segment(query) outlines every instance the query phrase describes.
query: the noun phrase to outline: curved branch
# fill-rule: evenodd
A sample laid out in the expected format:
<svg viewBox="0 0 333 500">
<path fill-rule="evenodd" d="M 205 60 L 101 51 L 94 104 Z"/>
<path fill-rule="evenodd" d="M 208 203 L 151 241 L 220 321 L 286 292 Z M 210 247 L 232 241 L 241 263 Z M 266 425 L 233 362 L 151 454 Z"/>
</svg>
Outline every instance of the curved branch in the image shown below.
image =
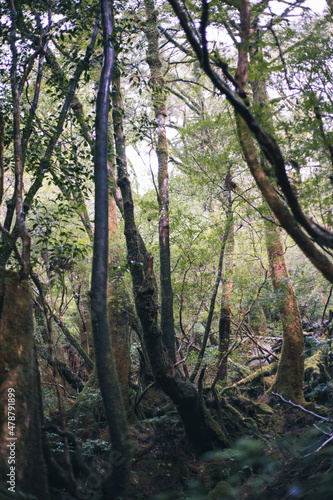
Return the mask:
<svg viewBox="0 0 333 500">
<path fill-rule="evenodd" d="M 253 176 L 265 199 L 283 227 L 293 238 L 300 248 L 316 267 L 333 284 L 333 264 L 316 246 L 310 238 L 321 246 L 333 248 L 333 234 L 329 231 L 314 222 L 304 214 L 292 190 L 285 168 L 285 161 L 278 145 L 274 138 L 261 127 L 245 103 L 241 101 L 221 78 L 212 68 L 208 57 L 204 58 L 204 53 L 192 30 L 187 21 L 185 13 L 178 0 L 168 0 L 180 22 L 194 51 L 203 69 L 214 85 L 228 100 L 236 112 L 244 121 L 247 127 L 254 135 L 263 153 L 269 162 L 274 167 L 277 180 L 285 196 L 292 213 L 288 209 L 278 198 L 267 178 L 266 174 L 257 162 L 256 168 L 251 170 Z M 306 235 L 299 226 L 303 227 L 311 238 Z"/>
</svg>

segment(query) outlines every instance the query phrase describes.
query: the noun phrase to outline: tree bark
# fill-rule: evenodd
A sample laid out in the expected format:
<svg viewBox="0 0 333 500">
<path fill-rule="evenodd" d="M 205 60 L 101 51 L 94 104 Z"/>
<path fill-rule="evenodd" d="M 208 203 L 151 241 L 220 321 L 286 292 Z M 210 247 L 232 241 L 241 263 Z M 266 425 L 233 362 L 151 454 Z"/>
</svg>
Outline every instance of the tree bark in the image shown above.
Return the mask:
<svg viewBox="0 0 333 500">
<path fill-rule="evenodd" d="M 16 33 L 17 29 L 16 22 L 17 15 L 13 0 L 9 0 L 9 5 L 11 13 L 11 17 L 10 42 L 12 58 L 11 71 L 11 84 L 13 104 L 13 123 L 14 145 L 15 169 L 15 185 L 16 221 L 22 245 L 21 262 L 21 270 L 22 278 L 28 278 L 30 270 L 30 235 L 27 230 L 25 222 L 25 216 L 23 204 L 23 174 L 24 168 L 22 142 L 20 126 L 21 104 L 21 97 L 20 95 L 17 74 L 17 60 Z"/>
<path fill-rule="evenodd" d="M 71 80 L 63 106 L 60 112 L 56 128 L 49 141 L 46 149 L 40 161 L 35 178 L 30 187 L 25 197 L 22 205 L 23 209 L 21 216 L 23 220 L 27 213 L 30 209 L 35 195 L 41 187 L 46 173 L 50 171 L 51 165 L 51 159 L 56 145 L 63 130 L 68 111 L 73 99 L 75 90 L 80 77 L 86 66 L 89 62 L 91 57 L 97 36 L 98 28 L 96 22 L 91 41 L 86 50 L 86 54 L 81 64 L 78 65 L 74 74 Z M 7 241 L 2 241 L 0 251 L 0 265 L 5 267 L 12 252 L 12 247 L 7 238 Z M 7 212 L 4 226 L 9 232 L 11 227 L 14 210 L 16 203 L 16 195 L 7 205 Z M 16 221 L 12 233 L 12 237 L 15 242 L 20 235 L 19 221 Z M 25 255 L 29 252 L 28 242 L 26 240 L 25 249 Z"/>
<path fill-rule="evenodd" d="M 219 380 L 224 380 L 227 378 L 228 366 L 228 360 L 227 353 L 229 348 L 230 338 L 231 308 L 231 294 L 233 285 L 234 265 L 234 247 L 235 243 L 234 228 L 234 220 L 232 208 L 231 194 L 229 190 L 228 195 L 227 222 L 225 230 L 228 234 L 226 243 L 224 263 L 224 267 L 222 275 L 222 291 L 221 306 L 219 324 L 219 359 L 220 363 L 218 376 Z"/>
<path fill-rule="evenodd" d="M 148 42 L 147 58 L 147 62 L 150 68 L 150 81 L 152 88 L 151 93 L 157 127 L 157 142 L 156 151 L 158 162 L 158 186 L 159 220 L 159 235 L 160 269 L 161 305 L 161 327 L 164 344 L 172 361 L 176 362 L 175 345 L 174 316 L 173 307 L 173 295 L 171 277 L 170 250 L 169 235 L 169 197 L 168 174 L 168 147 L 166 133 L 166 98 L 164 81 L 161 69 L 162 65 L 159 52 L 159 31 L 157 21 L 157 12 L 154 0 L 145 0 L 146 19 L 147 18 L 145 31 Z"/>
<path fill-rule="evenodd" d="M 0 398 L 2 402 L 0 414 L 0 467 L 1 479 L 8 487 L 12 487 L 12 483 L 8 483 L 10 470 L 14 471 L 13 477 L 14 491 L 34 495 L 41 500 L 49 500 L 47 477 L 42 448 L 42 418 L 39 410 L 41 406 L 40 393 L 38 386 L 38 369 L 33 338 L 34 329 L 33 320 L 33 308 L 29 282 L 21 279 L 15 272 L 0 270 Z M 9 463 L 9 459 L 15 456 L 15 460 Z"/>
<path fill-rule="evenodd" d="M 233 223 L 233 215 L 230 204 L 230 209 L 227 213 L 227 217 L 223 234 L 218 267 L 218 270 L 212 294 L 211 298 L 210 303 L 209 311 L 202 343 L 201 347 L 195 367 L 191 375 L 190 380 L 192 383 L 197 375 L 201 365 L 202 359 L 203 359 L 212 323 L 215 306 L 216 299 L 218 291 L 222 276 L 223 265 L 227 243 Z"/>
<path fill-rule="evenodd" d="M 113 29 L 112 18 L 112 9 L 110 0 L 101 0 L 101 7 L 103 34 L 103 62 L 96 104 L 96 118 L 95 122 L 96 134 L 94 166 L 95 178 L 95 221 L 94 244 L 91 286 L 91 301 L 92 321 L 97 372 L 110 434 L 113 451 L 118 452 L 121 458 L 113 473 L 106 482 L 104 489 L 104 498 L 109 499 L 119 496 L 124 496 L 128 481 L 130 454 L 130 446 L 125 411 L 120 386 L 118 380 L 112 348 L 107 311 L 108 242 L 108 199 L 109 195 L 108 184 L 107 156 L 108 140 L 108 119 L 110 86 L 114 61 L 114 50 L 111 39 Z"/>
<path fill-rule="evenodd" d="M 285 253 L 281 239 L 279 228 L 276 226 L 270 227 L 269 222 L 265 222 L 265 230 L 266 244 L 272 280 L 276 298 L 277 298 L 280 312 L 283 329 L 283 338 L 282 349 L 274 382 L 270 390 L 278 393 L 298 404 L 304 404 L 303 384 L 304 372 L 304 361 L 303 357 L 304 341 L 302 326 L 298 305 L 292 285 L 288 273 L 285 261 Z"/>
</svg>

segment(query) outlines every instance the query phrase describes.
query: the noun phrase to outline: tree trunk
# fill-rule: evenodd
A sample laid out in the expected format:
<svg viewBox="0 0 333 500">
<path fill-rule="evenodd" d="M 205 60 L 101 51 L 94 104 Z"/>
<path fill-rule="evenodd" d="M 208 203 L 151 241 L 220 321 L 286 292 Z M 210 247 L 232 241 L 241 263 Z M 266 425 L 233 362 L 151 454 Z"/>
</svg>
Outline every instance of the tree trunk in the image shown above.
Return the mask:
<svg viewBox="0 0 333 500">
<path fill-rule="evenodd" d="M 95 178 L 95 224 L 93 260 L 91 286 L 91 301 L 92 321 L 97 372 L 110 434 L 113 451 L 119 454 L 120 459 L 113 473 L 106 482 L 104 490 L 104 498 L 109 499 L 119 496 L 124 496 L 128 481 L 130 454 L 130 446 L 125 411 L 120 386 L 118 380 L 112 348 L 107 311 L 108 242 L 108 199 L 109 195 L 108 184 L 107 156 L 108 142 L 108 119 L 110 86 L 114 61 L 114 51 L 111 40 L 113 30 L 111 8 L 111 2 L 107 0 L 101 0 L 101 7 L 103 34 L 103 63 L 99 87 L 97 95 L 95 128 L 96 134 L 94 166 Z"/>
<path fill-rule="evenodd" d="M 274 289 L 278 297 L 280 311 L 283 327 L 283 345 L 276 377 L 272 389 L 281 391 L 295 402 L 304 402 L 304 398 L 302 385 L 304 370 L 304 364 L 302 356 L 303 350 L 303 336 L 299 311 L 292 285 L 289 280 L 284 255 L 284 251 L 278 228 L 269 228 L 266 221 L 266 244 Z M 250 6 L 248 0 L 240 2 L 239 8 L 241 24 L 241 43 L 238 55 L 238 65 L 236 75 L 236 79 L 241 90 L 245 92 L 245 88 L 248 71 L 248 53 L 251 39 Z M 256 152 L 252 137 L 242 117 L 237 114 L 236 118 L 238 135 L 245 159 L 252 173 L 261 170 L 261 165 Z M 253 86 L 254 100 L 259 105 L 265 102 L 266 98 L 265 82 L 257 80 Z"/>
<path fill-rule="evenodd" d="M 66 97 L 58 118 L 57 125 L 49 140 L 45 151 L 40 160 L 35 177 L 24 199 L 23 204 L 24 211 L 20 215 L 22 219 L 30 209 L 35 195 L 41 187 L 45 176 L 51 169 L 51 159 L 60 136 L 63 130 L 69 108 L 72 102 L 75 90 L 81 75 L 89 61 L 92 54 L 98 31 L 98 26 L 96 22 L 91 41 L 87 48 L 82 64 L 78 64 L 68 88 Z M 13 249 L 11 243 L 8 238 L 3 240 L 0 245 L 0 266 L 6 266 Z M 16 201 L 15 192 L 13 197 L 7 205 L 7 212 L 4 227 L 9 231 L 11 227 Z M 12 230 L 12 237 L 15 243 L 20 235 L 18 222 L 17 220 Z M 25 258 L 29 253 L 29 242 L 26 236 L 25 249 Z"/>
<path fill-rule="evenodd" d="M 304 371 L 304 361 L 303 357 L 304 341 L 302 326 L 298 304 L 288 273 L 285 258 L 285 252 L 281 237 L 280 228 L 265 220 L 265 233 L 266 245 L 273 286 L 278 303 L 283 329 L 283 340 L 282 349 L 276 375 L 271 390 L 281 393 L 286 397 L 300 404 L 304 403 L 303 385 Z M 266 123 L 268 127 L 274 128 L 270 118 L 267 114 L 267 107 L 268 98 L 266 86 L 264 79 L 252 82 L 253 93 L 255 102 L 261 110 L 261 114 L 260 119 Z M 256 55 L 252 45 L 251 58 L 256 65 Z M 258 30 L 257 35 L 260 39 L 260 31 Z M 256 40 L 258 45 L 260 40 Z M 257 51 L 260 52 L 260 46 Z"/>
<path fill-rule="evenodd" d="M 190 383 L 182 379 L 166 352 L 162 340 L 162 333 L 158 323 L 158 306 L 156 302 L 156 283 L 153 270 L 153 256 L 147 253 L 145 246 L 136 226 L 134 214 L 134 206 L 130 182 L 127 173 L 127 167 L 125 149 L 125 140 L 122 121 L 123 111 L 119 79 L 116 79 L 112 94 L 113 98 L 113 123 L 117 157 L 118 183 L 122 193 L 124 211 L 125 231 L 128 263 L 131 271 L 136 308 L 143 330 L 144 339 L 154 376 L 161 389 L 170 397 L 175 404 L 182 420 L 190 443 L 199 454 L 203 452 L 218 446 L 225 447 L 230 445 L 230 441 L 219 425 L 213 420 L 194 386 Z"/>
<path fill-rule="evenodd" d="M 129 405 L 128 396 L 131 359 L 130 354 L 130 329 L 127 311 L 126 294 L 123 271 L 117 268 L 121 255 L 118 241 L 119 235 L 116 203 L 113 196 L 109 196 L 109 261 L 108 296 L 108 307 L 109 325 L 114 355 L 118 378 L 122 391 L 125 406 L 127 409 Z"/>
<path fill-rule="evenodd" d="M 292 284 L 289 277 L 284 257 L 285 253 L 281 239 L 279 227 L 275 226 L 271 226 L 269 222 L 265 222 L 266 228 L 265 234 L 267 250 L 272 280 L 275 293 L 278 302 L 283 329 L 283 338 L 282 349 L 274 382 L 270 390 L 278 393 L 298 404 L 304 404 L 303 386 L 304 366 L 303 352 L 304 341 L 301 321 L 298 304 L 295 295 Z"/>
<path fill-rule="evenodd" d="M 0 270 L 0 400 L 3 404 L 0 413 L 0 464 L 1 480 L 13 491 L 19 491 L 36 496 L 40 500 L 49 500 L 46 469 L 42 449 L 41 422 L 38 382 L 37 374 L 38 370 L 33 338 L 34 327 L 33 322 L 33 308 L 29 282 L 25 280 L 21 281 L 17 274 L 9 271 Z"/>
<path fill-rule="evenodd" d="M 21 259 L 21 274 L 23 278 L 28 278 L 30 271 L 30 253 L 31 239 L 25 223 L 25 216 L 23 202 L 23 194 L 24 190 L 23 183 L 23 176 L 24 166 L 21 133 L 20 116 L 21 118 L 21 96 L 19 90 L 19 85 L 17 72 L 18 58 L 18 54 L 16 44 L 16 15 L 14 1 L 10 0 L 9 3 L 11 14 L 11 18 L 12 22 L 10 32 L 10 43 L 12 59 L 11 69 L 10 73 L 11 77 L 11 81 L 13 112 L 13 127 L 14 147 L 15 169 L 15 188 L 14 188 L 16 208 L 16 222 L 22 246 Z"/>
<path fill-rule="evenodd" d="M 228 197 L 228 202 L 226 231 L 228 231 L 225 252 L 224 267 L 222 275 L 222 292 L 221 307 L 219 325 L 219 359 L 220 363 L 218 376 L 220 380 L 225 380 L 227 376 L 228 358 L 227 353 L 229 348 L 230 338 L 231 307 L 230 303 L 233 284 L 234 268 L 234 249 L 235 241 L 233 216 L 230 192 L 229 190 Z"/>
<path fill-rule="evenodd" d="M 212 323 L 218 289 L 221 281 L 224 260 L 226 247 L 230 232 L 233 226 L 233 222 L 232 201 L 230 196 L 229 203 L 227 213 L 227 217 L 223 234 L 219 260 L 218 269 L 210 302 L 209 311 L 202 343 L 196 364 L 190 377 L 190 381 L 193 382 L 195 379 L 200 368 L 202 360 L 203 359 Z"/>
<path fill-rule="evenodd" d="M 161 307 L 161 327 L 164 344 L 172 361 L 176 362 L 173 302 L 173 295 L 171 279 L 170 249 L 169 238 L 169 198 L 168 175 L 168 150 L 165 121 L 166 119 L 166 100 L 165 87 L 161 69 L 162 64 L 160 59 L 159 48 L 159 33 L 157 21 L 157 13 L 154 0 L 145 0 L 146 20 L 146 36 L 148 41 L 147 62 L 150 68 L 150 80 L 152 87 L 152 98 L 157 126 L 157 141 L 156 152 L 158 160 L 158 199 L 160 215 L 159 216 L 159 239 L 160 263 Z"/>
</svg>

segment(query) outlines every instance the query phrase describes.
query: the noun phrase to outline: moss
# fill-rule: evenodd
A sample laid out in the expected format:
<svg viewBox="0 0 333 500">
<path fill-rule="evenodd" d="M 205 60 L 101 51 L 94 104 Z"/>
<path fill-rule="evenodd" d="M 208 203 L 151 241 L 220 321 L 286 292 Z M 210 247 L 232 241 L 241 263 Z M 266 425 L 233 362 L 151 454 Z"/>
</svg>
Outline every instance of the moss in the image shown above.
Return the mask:
<svg viewBox="0 0 333 500">
<path fill-rule="evenodd" d="M 304 367 L 305 380 L 308 381 L 316 377 L 316 376 L 320 376 L 321 353 L 320 351 L 319 351 L 318 350 L 315 354 L 305 360 Z"/>
<path fill-rule="evenodd" d="M 72 407 L 70 407 L 66 413 L 68 419 L 72 420 L 71 427 L 76 430 L 85 429 L 90 429 L 95 422 L 105 421 L 105 416 L 101 393 L 98 384 L 96 375 L 92 374 L 81 393 L 80 393 Z"/>
<path fill-rule="evenodd" d="M 225 481 L 220 481 L 216 486 L 208 495 L 208 500 L 221 500 L 222 498 L 227 500 L 228 499 L 234 499 L 235 497 L 235 493 L 233 488 Z"/>
<path fill-rule="evenodd" d="M 263 403 L 258 403 L 260 404 L 256 404 L 256 405 L 260 410 L 266 414 L 275 414 L 274 410 L 267 404 Z"/>
<path fill-rule="evenodd" d="M 0 367 L 1 373 L 0 400 L 6 402 L 10 389 L 15 397 L 15 418 L 16 458 L 17 470 L 21 471 L 17 478 L 17 488 L 28 493 L 36 495 L 40 500 L 49 500 L 46 471 L 42 450 L 40 404 L 41 406 L 37 363 L 34 346 L 33 304 L 28 280 L 21 280 L 17 273 L 0 269 L 0 302 L 1 306 L 0 339 Z M 8 450 L 6 446 L 8 433 L 7 419 L 5 402 L 0 413 L 1 426 L 0 431 L 0 468 L 7 469 Z"/>
</svg>

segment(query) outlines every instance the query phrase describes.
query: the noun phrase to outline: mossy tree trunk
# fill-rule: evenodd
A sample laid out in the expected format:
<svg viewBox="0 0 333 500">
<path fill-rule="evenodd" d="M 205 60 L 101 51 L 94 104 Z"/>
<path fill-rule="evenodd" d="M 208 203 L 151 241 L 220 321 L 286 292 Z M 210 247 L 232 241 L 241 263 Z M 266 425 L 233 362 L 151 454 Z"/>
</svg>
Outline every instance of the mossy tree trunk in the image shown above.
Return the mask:
<svg viewBox="0 0 333 500">
<path fill-rule="evenodd" d="M 16 273 L 0 269 L 0 401 L 2 402 L 0 414 L 0 465 L 1 479 L 9 488 L 12 484 L 6 482 L 11 479 L 7 475 L 10 471 L 10 467 L 15 467 L 14 472 L 16 487 L 14 491 L 21 491 L 27 494 L 35 495 L 40 500 L 49 500 L 46 469 L 42 449 L 42 437 L 41 433 L 42 419 L 40 412 L 41 405 L 37 362 L 33 338 L 34 327 L 33 318 L 33 306 L 29 282 L 21 279 Z M 8 407 L 8 393 L 15 395 L 15 409 Z M 15 462 L 9 463 L 8 459 L 15 455 Z M 13 429 L 9 424 L 15 423 Z"/>
<path fill-rule="evenodd" d="M 176 362 L 175 345 L 174 316 L 173 307 L 173 294 L 171 278 L 171 272 L 169 234 L 169 195 L 168 172 L 168 147 L 166 133 L 166 98 L 164 81 L 161 69 L 162 65 L 159 50 L 159 33 L 157 21 L 157 12 L 154 0 L 145 0 L 146 19 L 147 17 L 145 33 L 148 41 L 147 62 L 150 68 L 151 93 L 157 127 L 156 132 L 156 151 L 158 162 L 158 192 L 159 214 L 159 240 L 160 264 L 161 308 L 161 327 L 164 344 L 172 361 Z"/>
<path fill-rule="evenodd" d="M 285 260 L 285 251 L 281 239 L 280 231 L 278 227 L 266 222 L 266 244 L 272 280 L 274 289 L 278 302 L 283 329 L 283 338 L 282 349 L 274 382 L 270 390 L 279 393 L 288 399 L 300 404 L 304 403 L 303 385 L 304 371 L 304 361 L 303 356 L 304 340 L 301 321 L 298 304 L 288 273 Z"/>
</svg>

